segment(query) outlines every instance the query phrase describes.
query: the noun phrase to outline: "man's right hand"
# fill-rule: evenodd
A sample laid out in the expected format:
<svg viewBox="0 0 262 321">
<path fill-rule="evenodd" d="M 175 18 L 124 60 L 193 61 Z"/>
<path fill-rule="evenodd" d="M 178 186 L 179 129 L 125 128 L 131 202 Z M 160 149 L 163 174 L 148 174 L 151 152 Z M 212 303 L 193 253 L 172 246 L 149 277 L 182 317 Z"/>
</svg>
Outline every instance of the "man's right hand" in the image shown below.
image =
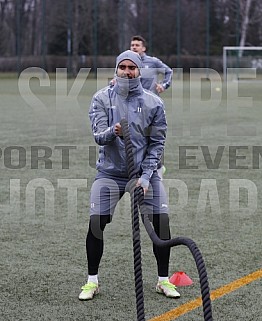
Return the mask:
<svg viewBox="0 0 262 321">
<path fill-rule="evenodd" d="M 112 87 L 115 85 L 116 81 L 116 79 L 114 78 L 109 82 L 109 86 Z"/>
</svg>

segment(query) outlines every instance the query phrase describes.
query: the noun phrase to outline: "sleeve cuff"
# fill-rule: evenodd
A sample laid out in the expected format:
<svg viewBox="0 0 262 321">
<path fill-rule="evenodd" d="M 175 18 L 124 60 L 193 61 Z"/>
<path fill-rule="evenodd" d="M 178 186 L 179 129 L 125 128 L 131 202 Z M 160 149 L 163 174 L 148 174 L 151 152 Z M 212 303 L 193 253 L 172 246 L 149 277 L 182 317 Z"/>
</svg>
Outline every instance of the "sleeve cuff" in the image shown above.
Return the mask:
<svg viewBox="0 0 262 321">
<path fill-rule="evenodd" d="M 140 182 L 141 187 L 146 188 L 150 187 L 149 186 L 149 179 L 147 174 L 143 174 L 140 178 L 139 180 Z"/>
</svg>

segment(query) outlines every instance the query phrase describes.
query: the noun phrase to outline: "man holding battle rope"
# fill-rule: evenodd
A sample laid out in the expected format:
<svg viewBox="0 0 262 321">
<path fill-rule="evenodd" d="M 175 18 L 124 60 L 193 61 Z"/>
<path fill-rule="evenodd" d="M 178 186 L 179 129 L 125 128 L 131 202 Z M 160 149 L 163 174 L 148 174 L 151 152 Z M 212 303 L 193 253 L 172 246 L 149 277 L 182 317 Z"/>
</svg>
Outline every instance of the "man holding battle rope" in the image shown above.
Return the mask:
<svg viewBox="0 0 262 321">
<path fill-rule="evenodd" d="M 125 143 L 122 136 L 121 119 L 126 119 L 129 125 L 130 135 L 133 146 L 133 155 L 138 178 L 137 185 L 144 189 L 144 203 L 157 236 L 164 241 L 170 239 L 170 233 L 167 198 L 163 184 L 157 172 L 157 168 L 164 150 L 167 126 L 163 101 L 158 96 L 142 87 L 140 79 L 140 70 L 143 65 L 140 55 L 128 49 L 116 58 L 115 81 L 114 85 L 103 88 L 94 95 L 91 102 L 89 114 L 94 138 L 99 147 L 99 156 L 96 167 L 97 173 L 91 189 L 90 200 L 90 215 L 89 226 L 86 239 L 86 248 L 88 267 L 88 274 L 87 283 L 81 287 L 82 291 L 79 296 L 79 300 L 89 300 L 99 293 L 98 271 L 103 252 L 103 234 L 106 224 L 111 223 L 117 203 L 125 193 L 129 181 L 125 148 Z M 173 284 L 169 282 L 168 275 L 169 271 L 170 247 L 159 247 L 153 244 L 153 251 L 157 264 L 158 276 L 156 291 L 172 298 L 179 298 L 180 295 Z"/>
</svg>

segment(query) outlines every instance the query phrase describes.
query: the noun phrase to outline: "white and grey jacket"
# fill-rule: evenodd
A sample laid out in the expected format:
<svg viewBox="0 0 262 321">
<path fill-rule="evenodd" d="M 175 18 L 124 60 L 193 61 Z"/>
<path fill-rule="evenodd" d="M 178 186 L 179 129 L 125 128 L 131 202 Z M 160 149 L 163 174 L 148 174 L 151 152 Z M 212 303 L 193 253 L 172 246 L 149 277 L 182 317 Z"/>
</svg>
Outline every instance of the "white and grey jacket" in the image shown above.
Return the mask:
<svg viewBox="0 0 262 321">
<path fill-rule="evenodd" d="M 166 135 L 167 125 L 164 106 L 162 99 L 153 93 L 143 88 L 139 78 L 131 79 L 117 79 L 116 84 L 112 87 L 109 86 L 102 89 L 93 96 L 90 107 L 89 114 L 93 135 L 96 142 L 99 146 L 99 155 L 96 167 L 98 171 L 103 172 L 109 175 L 128 178 L 127 163 L 124 142 L 122 138 L 116 135 L 114 131 L 114 125 L 120 122 L 123 118 L 127 119 L 129 126 L 130 136 L 133 146 L 133 151 L 135 166 L 137 170 L 137 175 L 148 181 L 156 169 L 164 150 Z M 121 82 L 129 82 L 129 90 L 123 89 Z"/>
</svg>

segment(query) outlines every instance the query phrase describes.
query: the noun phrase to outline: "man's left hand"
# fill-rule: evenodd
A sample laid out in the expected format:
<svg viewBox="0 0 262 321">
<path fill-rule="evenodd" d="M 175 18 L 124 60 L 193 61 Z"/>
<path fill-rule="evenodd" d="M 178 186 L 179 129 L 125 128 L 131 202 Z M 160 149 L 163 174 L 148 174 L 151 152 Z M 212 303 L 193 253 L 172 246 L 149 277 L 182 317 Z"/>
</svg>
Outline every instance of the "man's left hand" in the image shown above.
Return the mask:
<svg viewBox="0 0 262 321">
<path fill-rule="evenodd" d="M 148 190 L 149 184 L 149 182 L 141 177 L 140 177 L 137 182 L 136 187 L 142 186 L 141 187 L 143 188 L 144 194 L 145 195 Z"/>
<path fill-rule="evenodd" d="M 165 89 L 164 89 L 163 85 L 157 83 L 156 86 L 156 90 L 158 93 L 162 93 Z"/>
</svg>

